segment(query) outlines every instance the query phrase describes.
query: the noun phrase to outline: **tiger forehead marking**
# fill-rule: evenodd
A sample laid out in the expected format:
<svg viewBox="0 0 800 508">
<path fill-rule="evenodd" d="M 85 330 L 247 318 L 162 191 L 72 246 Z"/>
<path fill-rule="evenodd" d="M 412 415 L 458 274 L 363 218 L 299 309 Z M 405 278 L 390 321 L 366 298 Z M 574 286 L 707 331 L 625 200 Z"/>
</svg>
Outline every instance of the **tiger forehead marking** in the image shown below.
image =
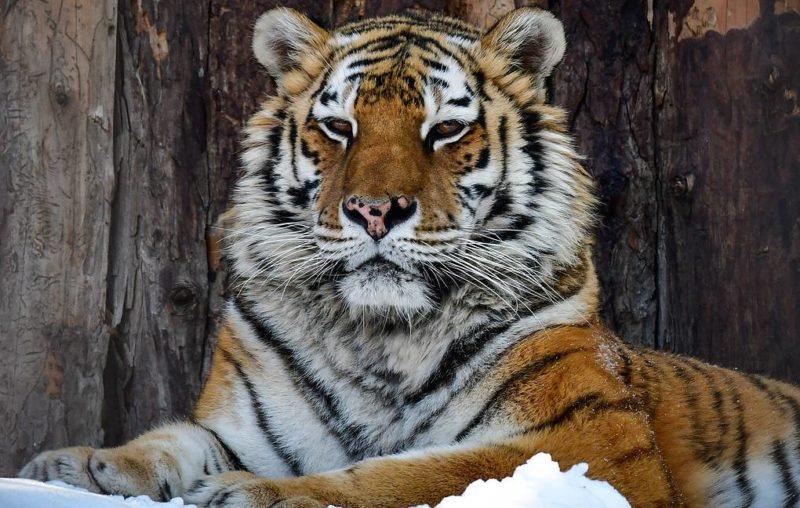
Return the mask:
<svg viewBox="0 0 800 508">
<path fill-rule="evenodd" d="M 421 203 L 418 227 L 426 230 L 445 229 L 452 223 L 460 208 L 456 195 L 448 191 L 455 186 L 453 175 L 459 168 L 451 163 L 452 154 L 444 161 L 430 153 L 442 147 L 445 140 L 437 140 L 425 145 L 431 128 L 439 122 L 447 120 L 470 124 L 478 118 L 480 112 L 474 89 L 463 63 L 470 57 L 461 47 L 426 26 L 409 25 L 407 19 L 399 18 L 376 25 L 374 29 L 358 36 L 348 29 L 336 40 L 339 45 L 329 72 L 312 96 L 312 114 L 314 119 L 338 118 L 350 121 L 353 138 L 357 140 L 344 164 L 345 169 L 332 177 L 324 187 L 318 205 L 327 227 L 339 228 L 338 213 L 325 213 L 348 196 L 376 197 L 383 196 L 409 196 Z M 468 160 L 474 158 L 480 149 L 481 137 L 473 135 L 460 148 Z M 339 139 L 345 149 L 350 140 Z"/>
</svg>

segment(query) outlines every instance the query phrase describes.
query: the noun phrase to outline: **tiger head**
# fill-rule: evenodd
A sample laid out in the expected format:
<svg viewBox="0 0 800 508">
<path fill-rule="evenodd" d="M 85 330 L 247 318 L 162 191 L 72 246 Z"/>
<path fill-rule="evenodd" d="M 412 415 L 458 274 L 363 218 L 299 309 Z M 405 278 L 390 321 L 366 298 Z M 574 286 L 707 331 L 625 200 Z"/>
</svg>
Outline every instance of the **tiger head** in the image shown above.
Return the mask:
<svg viewBox="0 0 800 508">
<path fill-rule="evenodd" d="M 245 128 L 243 175 L 234 189 L 228 249 L 239 285 L 285 291 L 328 291 L 347 307 L 365 314 L 412 316 L 427 315 L 445 301 L 459 298 L 511 310 L 555 302 L 595 281 L 590 258 L 593 198 L 591 180 L 582 168 L 565 128 L 563 111 L 545 104 L 545 80 L 566 51 L 562 24 L 547 11 L 525 8 L 510 13 L 485 34 L 455 19 L 412 14 L 365 20 L 328 32 L 294 10 L 278 8 L 267 12 L 256 23 L 253 42 L 255 56 L 275 80 L 275 90 Z"/>
</svg>

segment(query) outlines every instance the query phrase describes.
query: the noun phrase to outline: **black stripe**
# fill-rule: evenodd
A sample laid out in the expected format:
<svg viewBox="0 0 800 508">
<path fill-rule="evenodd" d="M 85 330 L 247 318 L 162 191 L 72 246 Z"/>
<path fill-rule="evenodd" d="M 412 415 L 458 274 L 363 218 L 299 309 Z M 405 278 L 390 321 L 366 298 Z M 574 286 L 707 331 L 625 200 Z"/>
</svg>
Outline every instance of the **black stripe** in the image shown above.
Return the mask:
<svg viewBox="0 0 800 508">
<path fill-rule="evenodd" d="M 505 332 L 511 326 L 510 322 L 482 325 L 479 333 L 470 332 L 470 336 L 460 338 L 452 342 L 448 347 L 437 367 L 417 390 L 406 397 L 406 404 L 414 404 L 419 402 L 424 398 L 441 387 L 450 383 L 457 375 L 461 367 L 475 357 L 493 342 L 489 337 L 496 338 Z"/>
<path fill-rule="evenodd" d="M 301 138 L 301 154 L 308 159 L 310 159 L 314 165 L 318 165 L 320 163 L 321 159 L 319 151 L 313 150 L 308 144 L 306 140 Z M 317 131 L 321 131 L 321 129 L 316 128 Z"/>
<path fill-rule="evenodd" d="M 159 491 L 160 501 L 170 501 L 172 498 L 172 490 L 168 482 L 162 481 L 159 486 Z"/>
<path fill-rule="evenodd" d="M 217 432 L 203 425 L 193 418 L 189 418 L 191 423 L 201 428 L 210 434 L 214 438 L 221 449 L 222 449 L 226 456 L 226 461 L 232 466 L 233 470 L 251 472 L 241 460 L 238 454 L 232 449 L 228 445 Z"/>
<path fill-rule="evenodd" d="M 268 136 L 268 144 L 270 148 L 270 156 L 265 162 L 259 171 L 264 189 L 266 193 L 273 196 L 279 192 L 275 182 L 275 177 L 274 168 L 280 161 L 280 146 L 283 133 L 283 124 L 277 124 L 270 132 Z"/>
<path fill-rule="evenodd" d="M 427 84 L 432 85 L 438 86 L 443 89 L 448 89 L 449 87 L 449 83 L 442 79 L 437 77 L 427 76 L 425 80 Z"/>
<path fill-rule="evenodd" d="M 490 209 L 486 216 L 485 221 L 489 221 L 493 218 L 502 216 L 510 212 L 513 201 L 508 186 L 505 182 L 502 182 L 495 192 L 493 201 Z"/>
<path fill-rule="evenodd" d="M 528 172 L 531 178 L 529 185 L 533 195 L 539 194 L 548 190 L 551 185 L 544 177 L 542 157 L 544 152 L 541 141 L 538 136 L 540 117 L 539 113 L 532 111 L 524 112 L 522 124 L 523 138 L 526 143 L 521 150 L 532 160 Z"/>
<path fill-rule="evenodd" d="M 711 374 L 708 372 L 709 366 L 700 363 L 694 360 L 688 360 L 688 365 L 701 375 L 705 379 L 712 397 L 712 406 L 715 412 L 719 437 L 717 441 L 716 449 L 712 452 L 712 463 L 718 464 L 726 448 L 725 441 L 730 425 L 727 413 L 724 409 L 724 399 L 718 385 Z"/>
<path fill-rule="evenodd" d="M 774 385 L 770 387 L 764 379 L 759 376 L 751 374 L 745 374 L 745 377 L 756 387 L 766 393 L 770 400 L 776 400 L 781 402 L 781 413 L 785 413 L 785 408 L 783 404 L 787 405 L 791 415 L 794 428 L 793 436 L 795 441 L 795 447 L 794 452 L 800 455 L 800 403 L 794 398 L 783 392 L 779 387 Z"/>
<path fill-rule="evenodd" d="M 535 218 L 523 215 L 516 214 L 510 217 L 511 221 L 507 228 L 503 228 L 500 230 L 492 231 L 492 236 L 496 238 L 500 241 L 506 241 L 515 239 L 520 236 L 521 232 L 531 226 Z M 535 264 L 535 258 L 530 261 Z M 544 252 L 540 252 L 540 254 L 545 254 Z"/>
<path fill-rule="evenodd" d="M 462 23 L 454 23 L 445 18 L 424 19 L 420 18 L 413 18 L 406 16 L 398 16 L 392 19 L 369 19 L 355 22 L 347 25 L 339 29 L 342 34 L 349 35 L 356 34 L 363 35 L 373 31 L 382 30 L 405 29 L 409 27 L 421 28 L 439 32 L 448 36 L 458 36 L 475 41 L 478 36 L 477 32 L 467 31 Z"/>
<path fill-rule="evenodd" d="M 490 149 L 487 147 L 483 147 L 480 152 L 477 160 L 475 166 L 476 169 L 483 169 L 487 167 L 489 163 L 490 157 Z"/>
<path fill-rule="evenodd" d="M 445 103 L 451 105 L 461 107 L 466 107 L 471 104 L 472 98 L 468 96 L 464 96 L 457 98 L 450 99 Z"/>
<path fill-rule="evenodd" d="M 618 372 L 618 374 L 626 386 L 631 386 L 632 382 L 632 361 L 630 356 L 627 351 L 627 348 L 623 345 L 618 348 L 617 352 L 621 359 L 623 363 L 621 367 Z"/>
<path fill-rule="evenodd" d="M 375 64 L 384 62 L 389 59 L 391 59 L 396 56 L 400 52 L 397 50 L 385 55 L 377 56 L 376 57 L 370 56 L 359 59 L 352 62 L 347 66 L 347 69 L 355 70 L 355 68 L 359 67 L 363 67 L 370 66 Z"/>
<path fill-rule="evenodd" d="M 320 95 L 320 103 L 327 106 L 332 102 L 338 102 L 338 94 L 335 90 L 332 92 L 323 91 Z M 321 89 L 324 90 L 324 87 Z"/>
<path fill-rule="evenodd" d="M 782 400 L 777 393 L 770 388 L 761 378 L 753 374 L 744 374 L 745 378 L 757 389 L 765 395 L 773 408 L 786 415 L 786 409 L 781 402 Z"/>
<path fill-rule="evenodd" d="M 449 70 L 446 66 L 438 62 L 431 59 L 425 57 L 421 57 L 422 62 L 427 66 L 434 70 L 443 72 Z"/>
<path fill-rule="evenodd" d="M 502 161 L 500 182 L 505 182 L 506 180 L 509 155 L 508 151 L 507 130 L 507 116 L 501 116 L 499 120 L 498 132 L 499 138 L 499 142 L 501 146 Z"/>
<path fill-rule="evenodd" d="M 253 329 L 260 341 L 274 351 L 281 360 L 294 383 L 296 387 L 317 416 L 319 420 L 339 442 L 345 454 L 352 460 L 362 457 L 369 444 L 364 437 L 364 427 L 349 423 L 340 413 L 338 400 L 316 378 L 308 372 L 294 354 L 276 335 L 264 322 L 255 315 L 249 304 L 240 298 L 235 298 L 234 302 L 242 317 Z"/>
<path fill-rule="evenodd" d="M 293 456 L 288 448 L 281 444 L 277 436 L 272 429 L 264 409 L 254 385 L 243 369 L 241 364 L 226 350 L 220 349 L 220 351 L 227 362 L 233 366 L 237 374 L 242 381 L 248 393 L 253 411 L 256 417 L 258 426 L 268 441 L 272 448 L 283 462 L 287 465 L 295 476 L 302 476 L 303 472 L 302 467 L 298 459 Z"/>
<path fill-rule="evenodd" d="M 294 117 L 290 117 L 289 122 L 289 140 L 290 156 L 290 160 L 292 171 L 295 181 L 299 183 L 300 179 L 299 178 L 298 168 L 296 162 L 296 155 L 297 133 L 297 126 Z"/>
<path fill-rule="evenodd" d="M 346 76 L 344 79 L 349 82 L 353 82 L 362 78 L 365 76 L 365 72 L 355 72 Z"/>
<path fill-rule="evenodd" d="M 744 410 L 740 392 L 735 388 L 733 380 L 729 378 L 729 384 L 730 398 L 733 402 L 735 411 L 737 416 L 736 440 L 738 444 L 733 463 L 733 469 L 735 473 L 735 482 L 741 493 L 744 498 L 742 508 L 746 508 L 752 506 L 754 499 L 754 494 L 752 485 L 750 481 L 748 470 L 747 444 L 749 436 L 745 425 Z"/>
<path fill-rule="evenodd" d="M 587 409 L 591 409 L 593 414 L 610 411 L 616 411 L 635 412 L 641 410 L 641 403 L 632 398 L 628 398 L 615 401 L 608 401 L 603 399 L 602 394 L 594 392 L 582 396 L 571 403 L 558 414 L 547 420 L 531 425 L 515 435 L 523 435 L 535 432 L 540 432 L 557 428 L 565 423 L 582 410 Z"/>
<path fill-rule="evenodd" d="M 278 204 L 274 204 L 274 206 L 270 211 L 269 223 L 281 226 L 289 224 L 296 224 L 301 222 L 300 217 L 292 211 L 284 209 Z M 255 257 L 260 257 L 260 255 L 257 251 Z"/>
<path fill-rule="evenodd" d="M 508 162 L 507 117 L 502 115 L 499 120 L 498 133 L 502 159 L 501 166 L 501 172 L 498 185 L 492 206 L 486 216 L 485 221 L 489 221 L 493 218 L 503 215 L 509 212 L 512 201 L 511 195 L 506 181 L 507 175 Z M 478 165 L 480 165 L 480 159 Z"/>
<path fill-rule="evenodd" d="M 635 460 L 650 455 L 659 453 L 654 443 L 651 443 L 647 445 L 636 447 L 614 458 L 610 459 L 611 462 L 617 466 L 624 464 L 630 461 Z"/>
<path fill-rule="evenodd" d="M 713 455 L 709 444 L 705 437 L 704 426 L 701 416 L 699 405 L 699 394 L 695 388 L 696 380 L 687 370 L 681 360 L 670 357 L 668 360 L 675 374 L 683 384 L 683 394 L 682 398 L 688 407 L 690 411 L 689 417 L 692 430 L 690 440 L 696 458 L 702 461 L 707 464 Z"/>
<path fill-rule="evenodd" d="M 301 208 L 306 207 L 309 203 L 312 195 L 319 185 L 319 180 L 305 180 L 301 187 L 289 187 L 286 191 L 290 198 L 292 205 Z"/>
<path fill-rule="evenodd" d="M 779 471 L 781 477 L 781 481 L 784 491 L 784 508 L 794 507 L 800 499 L 800 493 L 797 485 L 794 480 L 791 467 L 787 458 L 787 452 L 785 442 L 781 440 L 775 440 L 772 445 L 771 457 Z"/>
<path fill-rule="evenodd" d="M 495 414 L 497 405 L 501 400 L 505 400 L 507 393 L 515 388 L 517 384 L 537 375 L 549 367 L 557 364 L 564 359 L 575 353 L 586 351 L 586 348 L 577 348 L 544 356 L 529 364 L 518 371 L 499 386 L 497 390 L 490 396 L 483 406 L 465 427 L 460 431 L 456 437 L 456 442 L 460 442 L 466 437 L 478 426 Z"/>
</svg>

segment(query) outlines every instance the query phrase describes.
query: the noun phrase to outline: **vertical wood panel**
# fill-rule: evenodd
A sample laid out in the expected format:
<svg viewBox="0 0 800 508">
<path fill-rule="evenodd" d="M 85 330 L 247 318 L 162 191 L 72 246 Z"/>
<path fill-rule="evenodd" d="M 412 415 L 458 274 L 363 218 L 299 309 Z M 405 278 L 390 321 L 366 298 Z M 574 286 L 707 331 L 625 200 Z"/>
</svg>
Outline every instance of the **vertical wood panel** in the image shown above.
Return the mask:
<svg viewBox="0 0 800 508">
<path fill-rule="evenodd" d="M 656 15 L 660 24 L 659 91 L 664 95 L 657 112 L 663 241 L 661 247 L 664 262 L 659 275 L 666 289 L 660 343 L 667 349 L 693 355 L 721 364 L 796 381 L 800 380 L 800 233 L 800 131 L 800 14 L 773 15 L 770 1 L 763 3 L 761 16 L 744 29 L 696 36 L 686 33 L 684 17 L 692 12 L 684 5 L 664 5 Z"/>
<path fill-rule="evenodd" d="M 109 241 L 108 229 L 114 179 L 111 138 L 113 106 L 116 18 L 115 1 L 70 1 L 6 2 L 0 10 L 0 429 L 1 440 L 0 473 L 8 474 L 36 451 L 78 442 L 101 444 L 102 374 L 109 333 L 105 323 L 106 278 Z"/>
</svg>

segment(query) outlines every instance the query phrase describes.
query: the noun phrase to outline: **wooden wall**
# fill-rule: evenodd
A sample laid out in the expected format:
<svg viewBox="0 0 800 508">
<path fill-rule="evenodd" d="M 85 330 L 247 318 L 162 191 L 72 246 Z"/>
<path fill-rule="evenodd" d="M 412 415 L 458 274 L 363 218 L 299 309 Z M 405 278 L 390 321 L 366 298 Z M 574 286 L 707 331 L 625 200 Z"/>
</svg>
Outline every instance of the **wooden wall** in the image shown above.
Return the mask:
<svg viewBox="0 0 800 508">
<path fill-rule="evenodd" d="M 511 0 L 364 0 L 235 2 L 231 0 L 7 0 L 0 4 L 0 436 L 0 475 L 10 475 L 36 451 L 73 444 L 115 445 L 165 419 L 186 414 L 199 390 L 213 344 L 213 333 L 222 303 L 224 272 L 215 253 L 214 219 L 225 207 L 227 192 L 236 173 L 238 130 L 270 85 L 249 51 L 251 25 L 262 11 L 279 3 L 300 9 L 325 26 L 414 7 L 447 12 L 486 27 L 515 5 Z M 567 108 L 581 148 L 599 184 L 603 204 L 597 256 L 605 292 L 604 312 L 607 322 L 629 341 L 697 356 L 725 365 L 800 382 L 800 0 L 552 0 L 535 2 L 555 12 L 565 23 L 570 50 L 551 83 L 553 100 Z"/>
</svg>

